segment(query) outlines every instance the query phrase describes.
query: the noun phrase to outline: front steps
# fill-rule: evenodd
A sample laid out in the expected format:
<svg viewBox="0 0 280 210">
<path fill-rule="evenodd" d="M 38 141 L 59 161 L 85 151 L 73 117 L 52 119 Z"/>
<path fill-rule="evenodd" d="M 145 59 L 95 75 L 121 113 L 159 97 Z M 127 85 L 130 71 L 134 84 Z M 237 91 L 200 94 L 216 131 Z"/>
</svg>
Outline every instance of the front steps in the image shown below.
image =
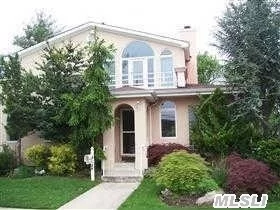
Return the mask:
<svg viewBox="0 0 280 210">
<path fill-rule="evenodd" d="M 102 175 L 102 180 L 105 182 L 125 182 L 129 183 L 138 182 L 142 180 L 142 177 L 139 170 L 137 169 L 135 169 L 135 167 L 134 163 L 121 162 L 119 163 L 115 163 L 113 168 L 109 170 L 105 170 L 103 176 Z"/>
</svg>

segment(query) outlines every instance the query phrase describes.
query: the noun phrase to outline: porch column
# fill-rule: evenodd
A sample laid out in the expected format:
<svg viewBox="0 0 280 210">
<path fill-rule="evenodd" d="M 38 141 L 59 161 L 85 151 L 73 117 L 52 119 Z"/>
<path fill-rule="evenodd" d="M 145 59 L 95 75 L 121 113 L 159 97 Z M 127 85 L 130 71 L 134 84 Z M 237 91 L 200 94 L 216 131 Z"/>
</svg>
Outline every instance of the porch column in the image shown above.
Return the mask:
<svg viewBox="0 0 280 210">
<path fill-rule="evenodd" d="M 138 100 L 134 107 L 135 115 L 135 168 L 139 170 L 140 171 L 142 176 L 143 171 L 147 168 L 148 164 L 145 151 L 148 143 L 147 122 L 147 104 L 145 100 Z"/>
<path fill-rule="evenodd" d="M 107 171 L 114 167 L 113 166 L 115 161 L 114 159 L 115 157 L 115 140 L 114 142 L 115 136 L 115 126 L 113 125 L 112 127 L 107 130 L 103 133 L 103 146 L 105 150 L 105 155 L 106 159 L 104 160 L 103 161 L 102 166 L 103 171 Z M 103 175 L 105 175 L 104 173 Z"/>
</svg>

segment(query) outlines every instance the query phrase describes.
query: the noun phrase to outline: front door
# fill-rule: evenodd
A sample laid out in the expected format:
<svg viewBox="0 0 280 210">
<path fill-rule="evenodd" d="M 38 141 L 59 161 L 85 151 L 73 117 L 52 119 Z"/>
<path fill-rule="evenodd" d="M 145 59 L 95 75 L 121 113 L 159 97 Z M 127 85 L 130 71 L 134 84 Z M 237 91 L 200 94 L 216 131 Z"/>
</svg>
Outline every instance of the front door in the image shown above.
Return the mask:
<svg viewBox="0 0 280 210">
<path fill-rule="evenodd" d="M 135 155 L 135 134 L 134 117 L 134 113 L 133 109 L 122 109 L 121 112 L 121 152 L 122 160 L 129 160 L 127 161 L 134 159 Z"/>
</svg>

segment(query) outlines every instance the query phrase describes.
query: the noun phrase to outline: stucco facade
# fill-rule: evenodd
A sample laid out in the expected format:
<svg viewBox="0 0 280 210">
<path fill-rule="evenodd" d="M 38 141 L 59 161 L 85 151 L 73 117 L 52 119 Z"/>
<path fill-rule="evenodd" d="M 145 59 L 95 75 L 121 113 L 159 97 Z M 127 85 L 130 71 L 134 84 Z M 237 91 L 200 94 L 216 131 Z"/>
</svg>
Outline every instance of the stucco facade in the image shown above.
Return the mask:
<svg viewBox="0 0 280 210">
<path fill-rule="evenodd" d="M 148 167 L 146 154 L 148 145 L 159 143 L 177 143 L 185 145 L 190 145 L 189 132 L 189 124 L 188 107 L 198 103 L 198 95 L 203 94 L 209 94 L 213 89 L 190 87 L 188 85 L 193 84 L 197 84 L 197 76 L 196 57 L 197 53 L 195 37 L 195 31 L 186 28 L 179 32 L 181 39 L 177 39 L 101 24 L 89 23 L 77 27 L 62 33 L 48 40 L 48 43 L 57 47 L 62 47 L 64 43 L 70 42 L 82 46 L 92 39 L 93 33 L 93 29 L 96 29 L 97 35 L 104 40 L 107 45 L 113 44 L 116 50 L 114 56 L 114 73 L 115 83 L 111 93 L 116 97 L 112 105 L 115 117 L 115 121 L 112 127 L 103 134 L 103 149 L 107 158 L 102 162 L 103 176 L 117 176 L 121 175 L 142 176 L 144 170 Z M 140 86 L 139 79 L 135 80 L 137 84 L 131 86 L 130 83 L 124 83 L 124 57 L 123 53 L 129 44 L 136 41 L 142 43 L 149 48 L 152 54 L 146 57 L 140 56 L 125 58 L 128 66 L 128 72 L 134 74 L 137 69 L 138 72 L 140 67 L 141 77 L 140 81 L 147 80 L 146 86 Z M 42 62 L 43 49 L 46 47 L 46 43 L 41 43 L 19 52 L 22 67 L 31 72 L 37 75 L 41 73 L 37 68 L 38 64 Z M 167 74 L 164 68 L 171 69 L 169 75 L 172 80 L 171 86 L 164 86 L 162 81 L 168 82 L 167 77 L 159 78 L 153 75 L 158 75 Z M 162 122 L 176 130 L 170 132 L 173 134 L 166 138 L 162 134 Z M 0 119 L 2 123 L 0 126 L 0 145 L 6 138 L 3 125 L 6 117 L 0 114 Z M 162 116 L 162 107 L 165 102 L 172 104 L 172 108 L 171 112 L 167 110 L 168 116 Z M 148 82 L 151 80 L 149 76 L 151 69 L 154 83 L 151 86 Z M 134 75 L 127 77 L 132 79 L 131 84 L 135 83 Z M 146 65 L 152 60 L 152 67 Z M 170 112 L 172 119 L 170 125 Z"/>
</svg>

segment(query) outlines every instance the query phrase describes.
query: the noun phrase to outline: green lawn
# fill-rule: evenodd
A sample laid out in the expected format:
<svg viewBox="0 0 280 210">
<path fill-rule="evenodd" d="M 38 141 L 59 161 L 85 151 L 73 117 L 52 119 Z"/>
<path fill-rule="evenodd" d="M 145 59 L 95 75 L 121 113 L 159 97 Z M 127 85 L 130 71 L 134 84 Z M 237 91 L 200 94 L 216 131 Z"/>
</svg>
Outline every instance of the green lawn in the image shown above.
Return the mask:
<svg viewBox="0 0 280 210">
<path fill-rule="evenodd" d="M 158 188 L 155 184 L 153 180 L 149 179 L 144 179 L 138 189 L 123 203 L 119 209 L 120 210 L 140 210 L 144 209 L 159 210 L 192 210 L 196 209 L 203 210 L 215 209 L 212 207 L 207 207 L 209 208 L 204 207 L 198 208 L 192 207 L 182 208 L 176 207 L 172 207 L 168 206 L 159 200 L 158 195 L 159 190 Z M 276 210 L 280 209 L 280 202 L 278 203 L 273 203 L 269 204 L 266 208 L 268 210 Z"/>
<path fill-rule="evenodd" d="M 43 177 L 36 177 L 20 179 L 12 178 L 0 178 L 0 207 L 6 207 L 29 208 L 36 208 L 55 209 L 59 207 L 77 196 L 82 193 L 93 187 L 96 183 L 86 179 L 69 178 L 65 177 L 59 177 L 45 176 Z"/>
</svg>

